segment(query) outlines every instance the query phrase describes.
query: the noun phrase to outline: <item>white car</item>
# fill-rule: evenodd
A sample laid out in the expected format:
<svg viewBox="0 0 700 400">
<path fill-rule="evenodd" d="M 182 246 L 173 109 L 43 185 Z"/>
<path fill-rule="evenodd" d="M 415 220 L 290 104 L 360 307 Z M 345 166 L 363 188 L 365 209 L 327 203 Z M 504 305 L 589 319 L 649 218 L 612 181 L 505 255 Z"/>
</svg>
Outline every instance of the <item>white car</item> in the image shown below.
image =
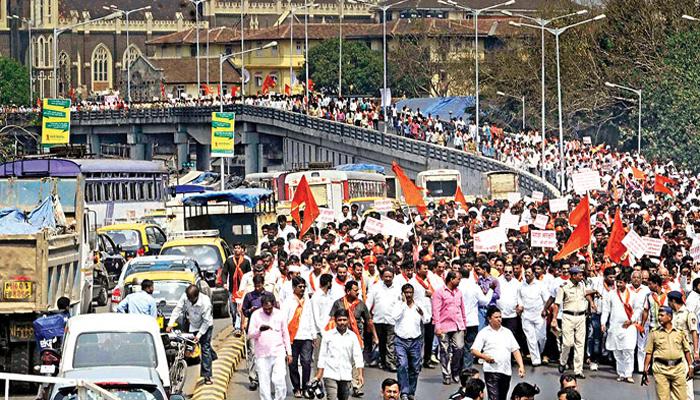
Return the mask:
<svg viewBox="0 0 700 400">
<path fill-rule="evenodd" d="M 156 319 L 146 315 L 128 314 L 102 313 L 75 316 L 69 319 L 66 328 L 62 350 L 62 357 L 59 368 L 59 377 L 70 371 L 87 368 L 106 367 L 119 367 L 123 366 L 153 368 L 158 374 L 167 391 L 170 387 L 169 368 L 163 343 Z"/>
</svg>

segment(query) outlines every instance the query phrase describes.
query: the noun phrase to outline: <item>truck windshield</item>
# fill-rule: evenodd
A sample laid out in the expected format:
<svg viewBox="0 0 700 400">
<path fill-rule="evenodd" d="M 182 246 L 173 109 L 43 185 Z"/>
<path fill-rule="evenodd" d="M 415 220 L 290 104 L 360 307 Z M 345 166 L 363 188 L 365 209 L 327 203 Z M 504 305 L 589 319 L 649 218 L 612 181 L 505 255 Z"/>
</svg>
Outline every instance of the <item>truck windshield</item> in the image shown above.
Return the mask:
<svg viewBox="0 0 700 400">
<path fill-rule="evenodd" d="M 153 368 L 157 366 L 156 350 L 153 338 L 149 332 L 90 332 L 80 334 L 76 341 L 73 360 L 73 368 L 81 368 L 111 366 L 137 366 Z"/>
<path fill-rule="evenodd" d="M 442 181 L 434 180 L 430 180 L 426 182 L 426 188 L 428 191 L 428 196 L 433 197 L 450 197 L 455 195 L 457 188 L 457 180 L 446 180 Z"/>
<path fill-rule="evenodd" d="M 114 230 L 105 232 L 106 235 L 110 237 L 115 244 L 121 247 L 122 250 L 127 251 L 131 251 L 136 250 L 141 247 L 141 240 L 139 232 L 135 230 Z"/>
<path fill-rule="evenodd" d="M 197 261 L 201 269 L 206 270 L 212 270 L 217 268 L 222 265 L 222 262 L 219 250 L 215 246 L 205 245 L 188 245 L 186 246 L 175 246 L 164 248 L 161 253 L 161 255 L 183 256 L 191 258 Z"/>
</svg>

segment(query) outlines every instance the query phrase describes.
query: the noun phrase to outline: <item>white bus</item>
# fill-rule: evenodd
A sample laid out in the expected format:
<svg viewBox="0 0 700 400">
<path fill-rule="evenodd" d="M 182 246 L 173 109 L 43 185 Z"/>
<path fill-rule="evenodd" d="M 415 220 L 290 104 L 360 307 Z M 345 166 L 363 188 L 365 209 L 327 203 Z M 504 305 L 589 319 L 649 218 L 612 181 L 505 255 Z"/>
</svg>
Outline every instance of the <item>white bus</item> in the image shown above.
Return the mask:
<svg viewBox="0 0 700 400">
<path fill-rule="evenodd" d="M 452 169 L 436 169 L 421 172 L 417 174 L 416 185 L 423 189 L 425 200 L 434 202 L 444 200 L 448 201 L 453 200 L 458 187 L 461 189 L 461 175 L 460 171 Z"/>
</svg>

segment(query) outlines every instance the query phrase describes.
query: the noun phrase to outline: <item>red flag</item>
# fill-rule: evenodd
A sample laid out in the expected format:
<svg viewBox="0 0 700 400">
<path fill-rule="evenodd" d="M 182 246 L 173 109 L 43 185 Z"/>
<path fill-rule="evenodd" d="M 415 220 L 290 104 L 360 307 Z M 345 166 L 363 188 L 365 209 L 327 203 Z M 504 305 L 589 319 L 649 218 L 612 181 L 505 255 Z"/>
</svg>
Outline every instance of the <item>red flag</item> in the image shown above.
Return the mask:
<svg viewBox="0 0 700 400">
<path fill-rule="evenodd" d="M 309 91 L 313 91 L 314 87 L 314 82 L 309 78 L 307 82 L 307 86 Z"/>
<path fill-rule="evenodd" d="M 392 170 L 399 182 L 406 202 L 409 206 L 415 206 L 421 215 L 425 215 L 427 210 L 421 190 L 407 177 L 399 165 L 394 161 L 392 161 Z"/>
<path fill-rule="evenodd" d="M 666 193 L 674 197 L 673 191 L 666 185 L 669 184 L 675 185 L 677 182 L 676 180 L 656 174 L 654 180 L 654 191 L 657 192 Z"/>
<path fill-rule="evenodd" d="M 287 84 L 285 84 L 285 88 L 284 89 L 285 95 L 290 96 L 291 96 L 292 90 L 292 88 Z"/>
<path fill-rule="evenodd" d="M 221 85 L 217 84 L 217 94 L 220 98 L 221 96 Z"/>
<path fill-rule="evenodd" d="M 620 209 L 618 208 L 615 215 L 611 234 L 604 252 L 604 255 L 608 257 L 615 263 L 620 263 L 627 249 L 622 242 L 626 234 L 624 227 L 623 227 L 620 215 Z"/>
<path fill-rule="evenodd" d="M 239 86 L 231 86 L 230 88 L 232 98 L 237 96 L 238 89 L 239 91 Z"/>
<path fill-rule="evenodd" d="M 638 180 L 642 180 L 642 181 L 646 180 L 646 174 L 637 168 L 635 167 L 631 167 L 633 174 L 633 178 Z"/>
<path fill-rule="evenodd" d="M 291 205 L 291 215 L 292 217 L 300 228 L 299 238 L 303 237 L 320 213 L 319 209 L 316 203 L 312 192 L 304 175 L 302 177 L 295 191 Z M 304 203 L 304 218 L 302 223 L 300 216 L 300 206 Z"/>
<path fill-rule="evenodd" d="M 465 211 L 468 209 L 466 200 L 464 196 L 460 186 L 458 184 L 457 189 L 454 201 L 460 204 Z"/>
<path fill-rule="evenodd" d="M 579 203 L 571 213 L 568 220 L 570 225 L 575 226 L 579 225 L 584 217 L 588 215 L 588 220 L 590 220 L 590 208 L 589 199 L 587 194 Z"/>
<path fill-rule="evenodd" d="M 269 90 L 275 87 L 276 86 L 276 82 L 274 77 L 273 76 L 268 74 L 264 80 L 263 83 L 262 88 L 262 92 L 264 95 L 269 93 Z"/>
<path fill-rule="evenodd" d="M 588 207 L 585 207 L 584 211 L 577 222 L 578 224 L 569 238 L 558 254 L 553 257 L 555 261 L 565 258 L 582 248 L 586 246 L 590 243 L 590 211 Z M 572 213 L 570 220 L 581 204 L 584 203 L 588 206 L 588 198 L 587 196 Z"/>
<path fill-rule="evenodd" d="M 160 85 L 161 91 L 161 97 L 164 98 L 166 97 L 165 90 L 164 82 L 163 84 L 162 81 Z"/>
</svg>

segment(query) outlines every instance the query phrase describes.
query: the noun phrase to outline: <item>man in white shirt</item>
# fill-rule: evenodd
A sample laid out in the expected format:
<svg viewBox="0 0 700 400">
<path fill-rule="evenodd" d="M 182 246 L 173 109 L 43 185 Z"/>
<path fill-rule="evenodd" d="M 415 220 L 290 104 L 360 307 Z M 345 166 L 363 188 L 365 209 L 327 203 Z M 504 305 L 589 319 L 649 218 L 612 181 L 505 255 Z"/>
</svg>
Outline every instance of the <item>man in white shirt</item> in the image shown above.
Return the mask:
<svg viewBox="0 0 700 400">
<path fill-rule="evenodd" d="M 519 331 L 520 331 L 518 315 L 516 311 L 518 291 L 521 282 L 514 278 L 514 267 L 511 265 L 506 265 L 503 270 L 503 275 L 497 279 L 499 284 L 500 291 L 500 295 L 495 305 L 501 310 L 502 320 L 502 325 L 510 330 L 515 336 L 519 336 Z"/>
<path fill-rule="evenodd" d="M 342 298 L 345 294 L 345 285 L 348 281 L 348 269 L 345 264 L 341 264 L 336 267 L 336 275 L 331 288 L 331 293 L 335 300 Z"/>
<path fill-rule="evenodd" d="M 361 347 L 357 335 L 348 329 L 349 319 L 348 311 L 340 307 L 334 314 L 336 329 L 328 331 L 324 334 L 319 351 L 319 358 L 315 380 L 323 380 L 327 400 L 348 400 L 351 389 L 352 371 L 355 367 L 358 372 L 357 379 L 361 386 L 364 382 L 364 364 Z"/>
<path fill-rule="evenodd" d="M 524 270 L 525 280 L 518 290 L 517 303 L 517 310 L 520 315 L 521 321 L 531 360 L 532 366 L 537 366 L 541 365 L 541 355 L 544 350 L 546 335 L 546 324 L 544 319 L 541 314 L 546 302 L 549 298 L 550 294 L 548 290 L 542 282 L 535 279 L 533 268 L 528 266 Z"/>
<path fill-rule="evenodd" d="M 635 315 L 631 297 L 631 292 L 627 287 L 627 278 L 620 273 L 616 279 L 616 290 L 604 298 L 602 303 L 601 330 L 607 334 L 605 345 L 607 350 L 613 352 L 616 362 L 617 382 L 623 382 L 634 383 L 632 376 L 634 364 L 634 351 L 637 340 L 637 332 L 635 325 L 639 315 Z"/>
<path fill-rule="evenodd" d="M 367 308 L 371 311 L 374 324 L 379 340 L 380 363 L 382 364 L 383 368 L 391 372 L 396 372 L 396 354 L 394 350 L 394 342 L 395 338 L 393 314 L 401 299 L 400 290 L 393 282 L 394 273 L 388 268 L 382 272 L 382 282 L 372 286 L 367 296 Z"/>
<path fill-rule="evenodd" d="M 470 349 L 473 344 L 478 332 L 479 320 L 479 306 L 485 307 L 489 304 L 493 296 L 493 289 L 489 288 L 485 294 L 472 276 L 473 271 L 466 276 L 462 278 L 458 287 L 463 296 L 467 320 L 465 336 L 465 348 Z M 464 369 L 472 368 L 474 360 L 473 354 L 469 351 L 465 351 L 464 358 Z M 494 280 L 493 285 L 496 285 Z"/>
<path fill-rule="evenodd" d="M 319 286 L 311 299 L 313 315 L 315 326 L 318 332 L 322 334 L 330 319 L 330 311 L 335 300 L 331 293 L 331 287 L 333 278 L 331 274 L 322 274 L 319 280 Z"/>
<path fill-rule="evenodd" d="M 634 313 L 639 316 L 640 321 L 643 312 L 645 300 L 650 291 L 648 287 L 642 283 L 642 275 L 641 271 L 633 271 L 631 277 L 631 283 L 628 287 L 632 296 L 631 302 L 634 308 Z M 643 330 L 641 332 L 637 329 L 637 348 L 636 353 L 638 368 L 637 372 L 642 373 L 641 369 L 643 368 L 644 360 L 646 354 L 645 351 L 646 337 Z"/>
<path fill-rule="evenodd" d="M 414 289 L 411 284 L 407 283 L 401 287 L 403 301 L 399 304 L 397 304 L 394 310 L 395 328 L 395 347 L 398 365 L 397 376 L 401 392 L 401 400 L 414 400 L 418 378 L 421 368 L 421 362 L 422 358 L 421 353 L 423 344 L 422 331 L 423 322 L 425 315 L 422 309 L 414 300 Z"/>
<path fill-rule="evenodd" d="M 293 294 L 284 300 L 281 308 L 288 324 L 290 340 L 292 349 L 292 362 L 290 365 L 290 378 L 293 388 L 294 397 L 300 398 L 302 394 L 302 390 L 306 390 L 311 374 L 311 369 L 313 350 L 313 341 L 316 337 L 317 333 L 316 327 L 314 321 L 311 301 L 305 293 L 306 287 L 306 281 L 302 278 L 299 276 L 292 278 Z M 302 375 L 300 381 L 299 370 L 299 360 L 301 363 Z"/>
<path fill-rule="evenodd" d="M 434 326 L 432 323 L 432 307 L 431 298 L 434 291 L 435 290 L 430 281 L 429 276 L 430 273 L 428 264 L 419 260 L 416 264 L 416 270 L 414 275 L 410 281 L 414 289 L 414 300 L 420 306 L 424 313 L 423 338 L 425 344 L 423 355 L 423 368 L 434 369 L 431 363 L 432 351 L 432 345 L 434 337 Z"/>
<path fill-rule="evenodd" d="M 484 360 L 483 370 L 488 394 L 490 400 L 506 400 L 509 391 L 512 372 L 511 355 L 515 358 L 518 368 L 518 374 L 520 378 L 524 378 L 525 370 L 517 342 L 511 331 L 502 326 L 500 309 L 492 305 L 487 311 L 486 316 L 488 324 L 478 333 L 471 350 L 474 357 Z"/>
</svg>

